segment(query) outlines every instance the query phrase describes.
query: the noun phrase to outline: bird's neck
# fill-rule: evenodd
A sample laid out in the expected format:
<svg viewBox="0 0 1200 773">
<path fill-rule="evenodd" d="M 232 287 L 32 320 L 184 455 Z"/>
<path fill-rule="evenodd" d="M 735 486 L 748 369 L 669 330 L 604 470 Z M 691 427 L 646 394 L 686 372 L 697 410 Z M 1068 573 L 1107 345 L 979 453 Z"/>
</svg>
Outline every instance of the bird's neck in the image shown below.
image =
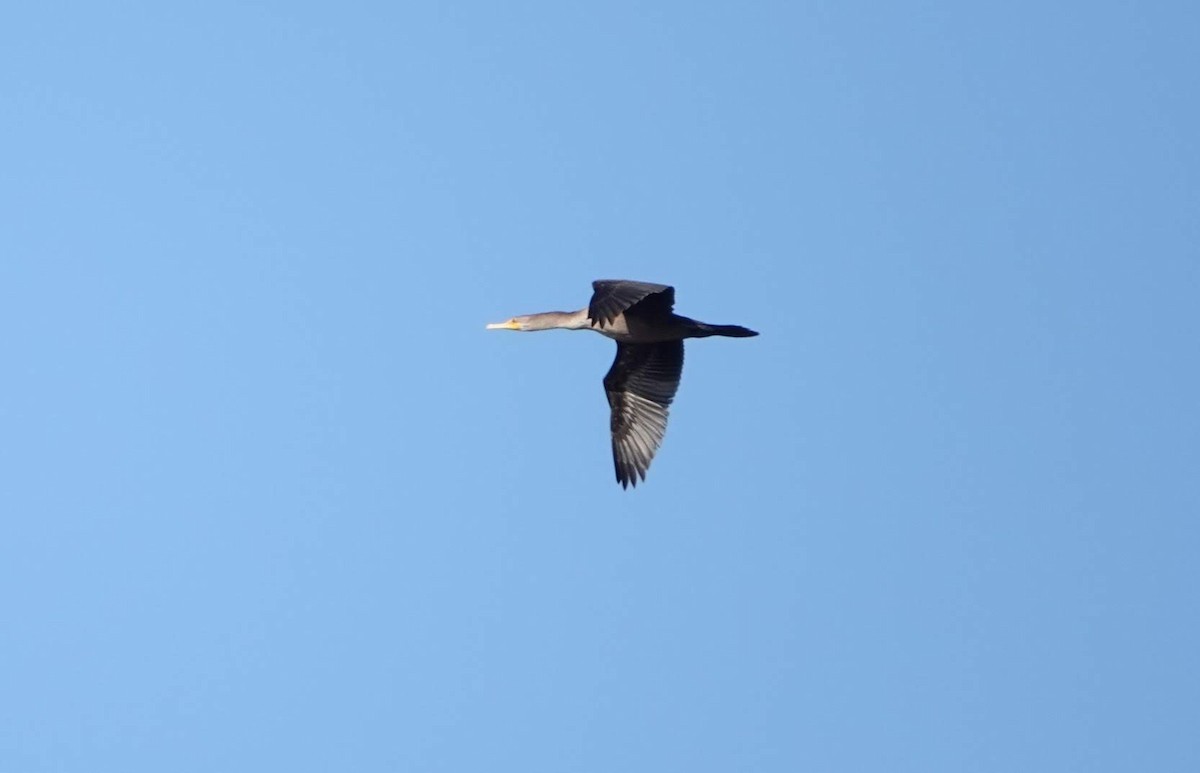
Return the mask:
<svg viewBox="0 0 1200 773">
<path fill-rule="evenodd" d="M 561 312 L 557 311 L 531 315 L 529 319 L 529 330 L 567 329 L 574 330 L 591 328 L 589 316 L 586 308 L 572 312 Z"/>
</svg>

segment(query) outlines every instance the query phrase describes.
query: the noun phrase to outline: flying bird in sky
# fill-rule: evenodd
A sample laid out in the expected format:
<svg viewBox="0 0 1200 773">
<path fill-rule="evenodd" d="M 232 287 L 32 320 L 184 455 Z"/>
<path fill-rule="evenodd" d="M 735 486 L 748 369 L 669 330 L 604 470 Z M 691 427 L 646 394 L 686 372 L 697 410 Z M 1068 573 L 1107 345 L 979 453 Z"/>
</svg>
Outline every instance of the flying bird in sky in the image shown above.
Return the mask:
<svg viewBox="0 0 1200 773">
<path fill-rule="evenodd" d="M 616 358 L 603 381 L 611 411 L 612 449 L 617 481 L 625 488 L 645 479 L 648 468 L 663 439 L 667 424 L 669 408 L 678 389 L 684 358 L 683 339 L 714 336 L 751 337 L 759 333 L 738 325 L 718 325 L 703 323 L 674 313 L 674 288 L 666 285 L 624 280 L 599 280 L 592 282 L 594 292 L 588 307 L 574 312 L 550 312 L 514 317 L 505 322 L 487 325 L 488 329 L 531 331 L 555 329 L 593 330 L 617 342 Z"/>
</svg>

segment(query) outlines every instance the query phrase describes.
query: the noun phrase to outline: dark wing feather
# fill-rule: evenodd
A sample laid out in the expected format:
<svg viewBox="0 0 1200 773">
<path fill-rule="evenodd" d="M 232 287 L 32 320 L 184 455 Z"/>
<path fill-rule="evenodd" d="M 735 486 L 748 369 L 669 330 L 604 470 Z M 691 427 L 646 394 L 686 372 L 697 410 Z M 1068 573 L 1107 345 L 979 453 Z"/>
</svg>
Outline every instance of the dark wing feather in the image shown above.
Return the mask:
<svg viewBox="0 0 1200 773">
<path fill-rule="evenodd" d="M 593 325 L 604 327 L 611 323 L 621 313 L 631 311 L 638 313 L 670 313 L 674 304 L 674 288 L 666 285 L 625 280 L 598 280 L 593 282 L 594 293 L 589 304 L 588 313 Z"/>
<path fill-rule="evenodd" d="M 612 448 L 617 480 L 624 488 L 644 479 L 651 462 L 664 437 L 668 418 L 668 410 L 679 385 L 684 357 L 683 340 L 649 344 L 618 344 L 616 359 L 603 381 L 611 411 Z"/>
</svg>

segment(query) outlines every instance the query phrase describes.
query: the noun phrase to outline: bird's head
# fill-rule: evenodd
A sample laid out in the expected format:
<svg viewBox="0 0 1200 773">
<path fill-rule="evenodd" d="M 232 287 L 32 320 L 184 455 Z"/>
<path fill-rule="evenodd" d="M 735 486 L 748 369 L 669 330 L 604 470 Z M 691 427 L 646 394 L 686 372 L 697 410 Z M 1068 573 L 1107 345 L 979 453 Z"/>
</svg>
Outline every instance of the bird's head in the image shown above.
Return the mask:
<svg viewBox="0 0 1200 773">
<path fill-rule="evenodd" d="M 523 316 L 519 316 L 510 319 L 504 322 L 487 324 L 485 329 L 493 330 L 497 329 L 522 331 L 527 329 L 526 325 L 528 321 L 528 317 Z"/>
</svg>

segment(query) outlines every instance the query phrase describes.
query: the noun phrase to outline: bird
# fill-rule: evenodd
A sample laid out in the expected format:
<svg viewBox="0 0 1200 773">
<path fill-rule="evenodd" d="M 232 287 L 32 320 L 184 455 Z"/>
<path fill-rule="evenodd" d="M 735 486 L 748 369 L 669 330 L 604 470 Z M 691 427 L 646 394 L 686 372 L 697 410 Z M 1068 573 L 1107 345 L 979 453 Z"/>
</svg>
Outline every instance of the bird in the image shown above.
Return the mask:
<svg viewBox="0 0 1200 773">
<path fill-rule="evenodd" d="M 670 407 L 678 390 L 683 364 L 685 339 L 719 336 L 739 338 L 757 336 L 757 332 L 741 326 L 708 324 L 674 313 L 674 286 L 629 280 L 597 280 L 592 283 L 593 294 L 587 307 L 573 312 L 554 311 L 513 317 L 507 321 L 485 325 L 488 330 L 538 331 L 554 329 L 591 330 L 616 341 L 616 358 L 602 382 L 611 411 L 610 426 L 613 459 L 617 482 L 625 489 L 645 480 L 650 465 L 664 438 Z"/>
</svg>

